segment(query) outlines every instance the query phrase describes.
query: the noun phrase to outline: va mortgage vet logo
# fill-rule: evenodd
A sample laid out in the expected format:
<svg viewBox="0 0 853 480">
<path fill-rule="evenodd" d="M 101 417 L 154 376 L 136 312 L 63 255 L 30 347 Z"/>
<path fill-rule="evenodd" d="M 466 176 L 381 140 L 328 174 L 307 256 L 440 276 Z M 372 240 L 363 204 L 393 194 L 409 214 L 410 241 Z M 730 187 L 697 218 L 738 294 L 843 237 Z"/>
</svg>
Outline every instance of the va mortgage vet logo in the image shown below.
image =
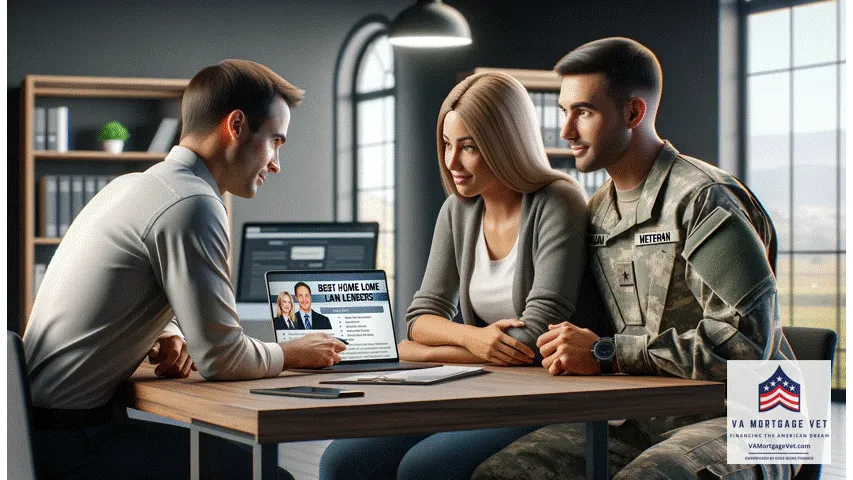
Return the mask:
<svg viewBox="0 0 853 480">
<path fill-rule="evenodd" d="M 727 361 L 727 460 L 729 464 L 831 464 L 831 427 L 830 410 L 831 366 L 829 361 Z"/>
<path fill-rule="evenodd" d="M 800 412 L 800 384 L 795 382 L 786 375 L 781 366 L 767 380 L 758 386 L 759 400 L 759 412 L 764 412 L 769 411 L 777 407 L 782 407 L 794 412 Z"/>
</svg>

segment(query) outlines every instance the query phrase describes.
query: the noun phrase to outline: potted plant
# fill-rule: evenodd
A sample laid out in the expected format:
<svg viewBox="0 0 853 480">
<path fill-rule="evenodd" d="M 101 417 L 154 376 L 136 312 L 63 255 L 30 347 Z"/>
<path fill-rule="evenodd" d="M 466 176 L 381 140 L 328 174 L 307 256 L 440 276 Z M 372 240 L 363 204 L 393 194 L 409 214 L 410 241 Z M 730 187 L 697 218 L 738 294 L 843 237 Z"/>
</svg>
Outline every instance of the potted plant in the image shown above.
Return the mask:
<svg viewBox="0 0 853 480">
<path fill-rule="evenodd" d="M 129 139 L 130 136 L 128 130 L 122 124 L 117 121 L 111 121 L 103 125 L 98 135 L 98 139 L 103 140 L 103 147 L 105 151 L 115 154 L 118 154 L 122 152 L 125 141 Z"/>
</svg>

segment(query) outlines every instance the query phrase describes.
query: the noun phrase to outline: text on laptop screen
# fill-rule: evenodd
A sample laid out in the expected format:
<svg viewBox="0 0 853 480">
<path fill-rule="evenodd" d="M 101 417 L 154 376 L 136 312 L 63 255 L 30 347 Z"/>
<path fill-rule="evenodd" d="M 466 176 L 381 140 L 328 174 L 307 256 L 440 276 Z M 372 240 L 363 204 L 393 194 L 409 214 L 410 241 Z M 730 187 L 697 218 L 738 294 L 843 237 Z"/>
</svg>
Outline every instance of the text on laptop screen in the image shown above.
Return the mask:
<svg viewBox="0 0 853 480">
<path fill-rule="evenodd" d="M 348 341 L 347 349 L 341 354 L 341 362 L 373 360 L 397 360 L 396 344 L 386 279 L 383 271 L 346 272 L 304 272 L 270 272 L 266 275 L 271 313 L 278 342 L 288 341 L 312 332 L 323 332 Z"/>
<path fill-rule="evenodd" d="M 375 268 L 378 224 L 374 223 L 270 223 L 268 224 L 244 224 L 238 281 L 237 302 L 267 303 L 264 275 L 267 271 L 282 270 L 359 270 Z"/>
</svg>

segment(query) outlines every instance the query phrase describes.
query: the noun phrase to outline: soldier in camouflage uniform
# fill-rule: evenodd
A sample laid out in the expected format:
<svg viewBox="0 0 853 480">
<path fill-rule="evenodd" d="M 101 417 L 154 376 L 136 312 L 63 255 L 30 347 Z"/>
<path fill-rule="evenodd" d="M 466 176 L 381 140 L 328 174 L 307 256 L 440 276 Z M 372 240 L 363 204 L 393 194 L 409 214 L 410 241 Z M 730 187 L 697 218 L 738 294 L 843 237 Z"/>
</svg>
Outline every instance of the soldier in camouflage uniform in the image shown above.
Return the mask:
<svg viewBox="0 0 853 480">
<path fill-rule="evenodd" d="M 615 353 L 611 359 L 597 359 L 591 351 L 599 335 L 566 322 L 553 326 L 536 342 L 551 374 L 599 374 L 606 370 L 638 375 L 662 375 L 705 380 L 726 381 L 726 359 L 750 360 L 795 358 L 781 331 L 773 265 L 775 261 L 775 233 L 767 214 L 749 190 L 730 174 L 701 161 L 683 155 L 657 135 L 654 124 L 660 98 L 662 74 L 655 54 L 637 42 L 624 38 L 609 38 L 585 44 L 564 57 L 554 69 L 563 76 L 560 104 L 567 114 L 562 136 L 571 143 L 579 171 L 606 169 L 612 178 L 590 199 L 589 264 L 614 328 Z M 744 479 L 761 478 L 790 479 L 799 469 L 799 465 L 730 465 L 726 463 L 726 419 L 692 416 L 619 421 L 609 428 L 610 471 L 619 479 L 706 478 Z M 586 449 L 583 425 L 550 425 L 518 440 L 479 466 L 473 479 L 583 478 Z"/>
</svg>

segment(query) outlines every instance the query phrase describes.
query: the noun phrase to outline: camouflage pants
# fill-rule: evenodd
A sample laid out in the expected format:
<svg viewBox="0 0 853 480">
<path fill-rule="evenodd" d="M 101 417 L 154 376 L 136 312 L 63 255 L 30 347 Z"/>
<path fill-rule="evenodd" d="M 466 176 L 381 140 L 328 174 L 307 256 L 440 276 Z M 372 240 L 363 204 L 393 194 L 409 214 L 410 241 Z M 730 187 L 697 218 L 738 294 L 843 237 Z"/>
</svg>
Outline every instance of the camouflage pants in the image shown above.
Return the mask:
<svg viewBox="0 0 853 480">
<path fill-rule="evenodd" d="M 641 479 L 716 479 L 735 480 L 758 479 L 791 480 L 800 466 L 782 465 L 730 465 L 726 463 L 726 431 L 725 416 L 674 429 L 652 439 L 634 421 L 630 420 L 617 427 L 611 427 L 608 441 L 610 473 L 616 480 Z M 559 424 L 544 427 L 517 440 L 484 462 L 475 470 L 472 480 L 500 479 L 507 480 L 536 479 L 540 480 L 585 479 L 586 444 L 583 424 Z"/>
</svg>

